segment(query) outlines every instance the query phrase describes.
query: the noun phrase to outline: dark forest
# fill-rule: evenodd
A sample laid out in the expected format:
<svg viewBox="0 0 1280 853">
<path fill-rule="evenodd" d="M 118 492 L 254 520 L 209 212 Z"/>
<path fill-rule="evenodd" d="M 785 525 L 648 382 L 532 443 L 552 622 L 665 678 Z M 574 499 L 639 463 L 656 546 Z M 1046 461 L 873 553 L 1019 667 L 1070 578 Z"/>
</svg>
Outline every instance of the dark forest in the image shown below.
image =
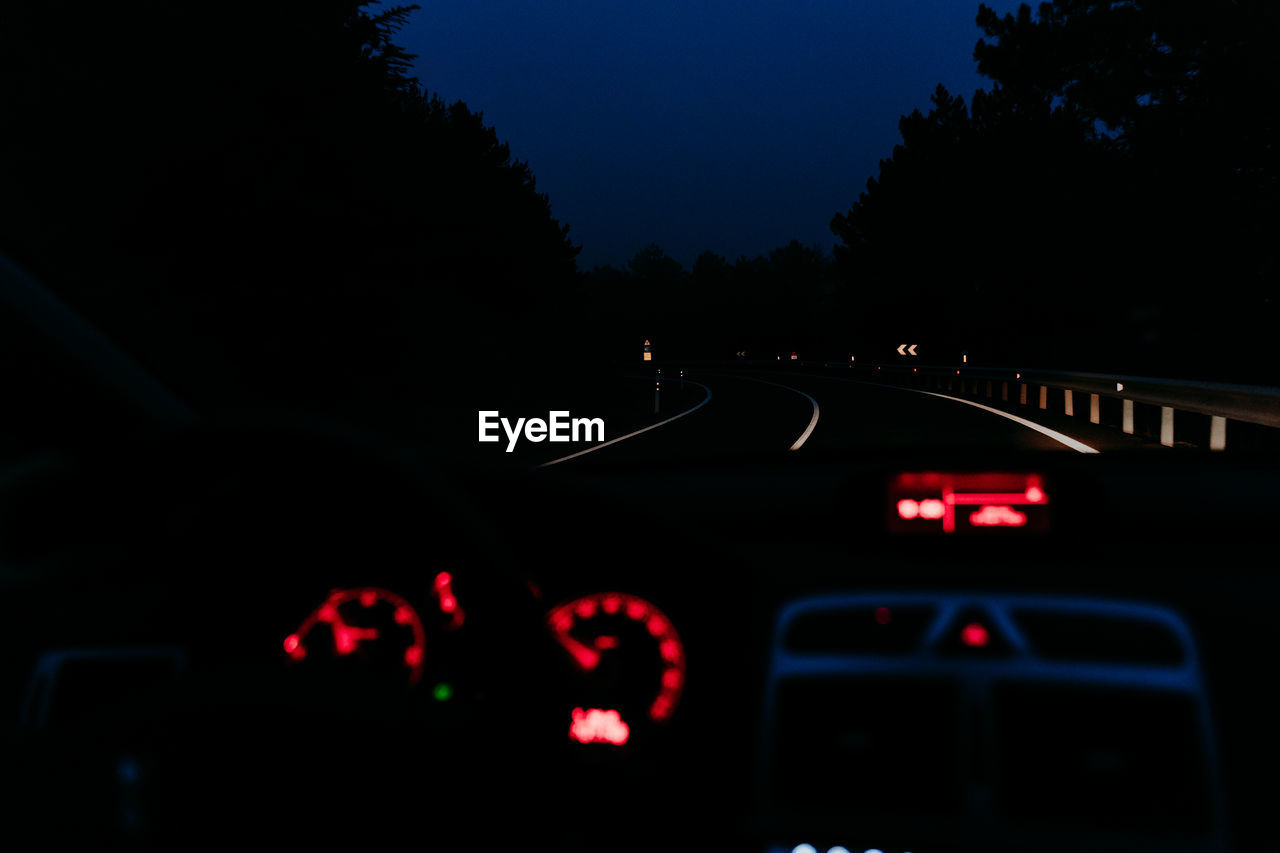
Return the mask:
<svg viewBox="0 0 1280 853">
<path fill-rule="evenodd" d="M 683 358 L 763 357 L 794 350 L 816 359 L 892 359 L 897 343 L 918 342 L 928 363 L 952 363 L 965 351 L 973 362 L 1275 383 L 1276 188 L 1277 12 L 1261 0 L 1122 4 L 1062 0 L 1002 17 L 980 6 L 974 60 L 990 85 L 967 96 L 937 87 L 930 110 L 901 117 L 901 139 L 849 209 L 832 217 L 835 252 L 793 242 L 760 256 L 727 259 L 708 250 L 687 270 L 637 233 L 635 257 L 616 265 L 579 270 L 569 224 L 557 222 L 529 166 L 477 109 L 444 102 L 416 77 L 395 33 L 416 7 L 385 8 L 352 0 L 255 5 L 140 3 L 119 6 L 43 3 L 10 8 L 0 33 L 0 116 L 4 195 L 0 247 L 159 374 L 209 400 L 395 399 L 442 360 L 464 357 L 477 366 L 528 357 L 630 359 L 642 337 Z"/>
</svg>

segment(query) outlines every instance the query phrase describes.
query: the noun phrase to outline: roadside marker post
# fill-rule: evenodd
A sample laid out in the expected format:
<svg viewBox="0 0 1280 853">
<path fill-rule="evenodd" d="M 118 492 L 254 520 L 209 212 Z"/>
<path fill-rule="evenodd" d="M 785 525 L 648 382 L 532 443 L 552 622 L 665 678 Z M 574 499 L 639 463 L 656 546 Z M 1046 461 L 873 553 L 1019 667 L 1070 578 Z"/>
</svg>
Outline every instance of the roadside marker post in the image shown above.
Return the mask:
<svg viewBox="0 0 1280 853">
<path fill-rule="evenodd" d="M 661 370 L 659 369 L 655 374 L 655 386 L 654 409 L 654 413 L 657 414 L 660 412 L 660 400 L 661 378 Z"/>
<path fill-rule="evenodd" d="M 1213 451 L 1220 451 L 1225 450 L 1226 444 L 1226 418 L 1222 416 L 1212 416 L 1210 434 L 1209 449 Z"/>
</svg>

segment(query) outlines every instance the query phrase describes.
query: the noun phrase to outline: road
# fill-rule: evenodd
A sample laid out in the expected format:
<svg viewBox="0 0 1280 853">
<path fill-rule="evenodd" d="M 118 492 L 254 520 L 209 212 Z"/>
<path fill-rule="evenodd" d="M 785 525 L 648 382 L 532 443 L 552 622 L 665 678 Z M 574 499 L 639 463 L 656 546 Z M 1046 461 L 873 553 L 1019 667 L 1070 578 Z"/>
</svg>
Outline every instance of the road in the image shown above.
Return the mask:
<svg viewBox="0 0 1280 853">
<path fill-rule="evenodd" d="M 1088 423 L 1088 418 L 1051 414 L 1030 406 L 1000 406 L 1000 401 L 881 385 L 856 379 L 781 370 L 690 374 L 710 397 L 680 411 L 664 411 L 663 417 L 674 419 L 635 434 L 607 434 L 608 446 L 593 448 L 557 446 L 560 453 L 546 453 L 544 463 L 581 466 L 632 465 L 663 459 L 782 455 L 861 454 L 880 452 L 937 452 L 950 453 L 1006 451 L 1095 452 L 1159 448 L 1148 441 Z"/>
</svg>

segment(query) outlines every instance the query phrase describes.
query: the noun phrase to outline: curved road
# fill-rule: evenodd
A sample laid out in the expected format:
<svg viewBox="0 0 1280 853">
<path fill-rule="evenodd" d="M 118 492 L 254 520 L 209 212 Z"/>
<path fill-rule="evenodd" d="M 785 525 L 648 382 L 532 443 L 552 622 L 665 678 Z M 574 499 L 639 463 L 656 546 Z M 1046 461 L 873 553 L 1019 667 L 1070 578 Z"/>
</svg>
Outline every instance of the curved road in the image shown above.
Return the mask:
<svg viewBox="0 0 1280 853">
<path fill-rule="evenodd" d="M 737 373 L 709 372 L 696 375 L 709 397 L 658 425 L 626 436 L 608 436 L 607 446 L 575 449 L 574 453 L 551 457 L 547 461 L 565 461 L 577 465 L 632 465 L 663 460 L 798 454 L 901 452 L 906 451 L 958 453 L 1004 451 L 1102 452 L 1154 447 L 1150 442 L 1090 423 L 1086 417 L 1070 417 L 1043 412 L 1032 406 L 1001 407 L 998 401 L 881 385 L 838 376 L 781 371 L 756 371 Z"/>
</svg>

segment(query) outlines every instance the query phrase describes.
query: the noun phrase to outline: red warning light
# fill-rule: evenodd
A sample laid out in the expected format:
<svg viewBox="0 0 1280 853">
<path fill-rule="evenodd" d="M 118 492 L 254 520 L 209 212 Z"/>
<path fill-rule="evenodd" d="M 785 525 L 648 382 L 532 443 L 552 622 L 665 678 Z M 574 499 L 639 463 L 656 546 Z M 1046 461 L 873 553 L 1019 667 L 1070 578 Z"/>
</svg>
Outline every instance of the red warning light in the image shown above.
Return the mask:
<svg viewBox="0 0 1280 853">
<path fill-rule="evenodd" d="M 1045 493 L 1038 486 L 1032 485 L 1025 490 L 1025 498 L 1028 503 L 1036 504 L 1045 502 Z"/>
<path fill-rule="evenodd" d="M 961 640 L 964 645 L 973 648 L 982 648 L 987 646 L 989 642 L 989 634 L 986 628 L 981 624 L 977 622 L 972 622 L 964 626 L 961 632 Z"/>
<path fill-rule="evenodd" d="M 620 713 L 616 710 L 591 709 L 586 710 L 579 707 L 573 709 L 569 737 L 580 743 L 606 743 L 619 746 L 625 744 L 629 738 L 629 727 L 621 718 Z"/>
</svg>

